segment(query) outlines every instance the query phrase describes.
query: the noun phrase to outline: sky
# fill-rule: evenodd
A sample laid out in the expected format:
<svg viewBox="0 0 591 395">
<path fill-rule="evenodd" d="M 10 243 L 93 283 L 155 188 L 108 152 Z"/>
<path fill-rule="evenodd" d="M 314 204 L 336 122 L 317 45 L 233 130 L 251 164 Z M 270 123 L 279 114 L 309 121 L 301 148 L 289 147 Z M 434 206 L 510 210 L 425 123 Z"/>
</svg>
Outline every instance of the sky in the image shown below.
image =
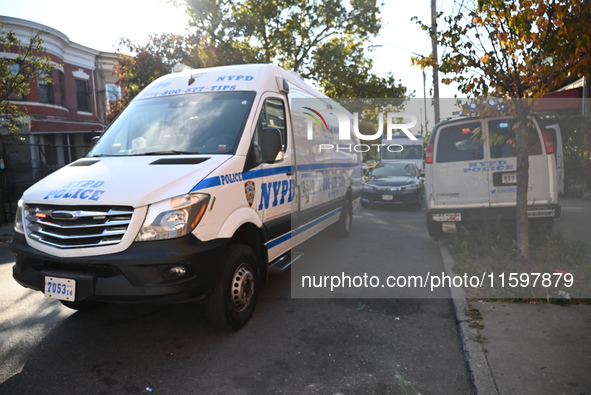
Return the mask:
<svg viewBox="0 0 591 395">
<path fill-rule="evenodd" d="M 183 7 L 177 8 L 167 0 L 102 0 L 98 2 L 86 2 L 78 0 L 1 0 L 0 15 L 15 17 L 30 20 L 53 28 L 63 33 L 73 42 L 98 50 L 109 52 L 115 52 L 119 46 L 119 39 L 123 37 L 129 38 L 134 44 L 145 44 L 151 33 L 185 33 L 188 20 Z M 411 65 L 412 52 L 427 55 L 431 52 L 431 44 L 427 35 L 411 18 L 416 15 L 425 23 L 430 23 L 430 0 L 415 0 L 410 8 L 408 1 L 398 0 L 386 0 L 382 10 L 382 18 L 384 26 L 380 35 L 369 44 L 377 47 L 369 49 L 374 61 L 374 72 L 382 78 L 389 70 L 407 89 L 415 91 L 415 97 L 422 99 L 424 86 L 430 98 L 432 94 L 432 75 L 430 70 L 426 70 L 426 81 L 424 85 L 422 70 L 418 67 Z M 440 96 L 451 98 L 456 93 L 451 88 L 440 84 Z M 438 10 L 451 6 L 452 0 L 438 0 Z"/>
</svg>

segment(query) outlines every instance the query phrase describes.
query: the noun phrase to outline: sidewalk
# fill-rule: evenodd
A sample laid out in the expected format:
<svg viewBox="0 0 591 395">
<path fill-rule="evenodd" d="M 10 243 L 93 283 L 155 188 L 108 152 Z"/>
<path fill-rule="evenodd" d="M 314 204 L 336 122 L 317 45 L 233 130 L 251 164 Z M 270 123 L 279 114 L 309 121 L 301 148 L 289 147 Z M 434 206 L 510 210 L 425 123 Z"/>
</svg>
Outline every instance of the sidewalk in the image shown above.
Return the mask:
<svg viewBox="0 0 591 395">
<path fill-rule="evenodd" d="M 538 395 L 555 394 L 591 395 L 591 305 L 569 305 L 508 303 L 479 301 L 468 304 L 463 289 L 452 289 L 452 296 L 466 358 L 477 394 L 534 394 Z M 581 199 L 566 199 L 560 202 L 564 213 L 556 223 L 556 228 L 563 231 L 565 237 L 579 239 L 591 244 L 591 234 L 588 227 L 591 222 L 591 202 Z M 470 318 L 466 314 L 469 305 L 478 309 L 482 316 L 481 323 L 483 327 L 479 329 L 469 326 Z M 453 273 L 453 259 L 444 245 L 440 243 L 441 254 L 448 274 Z"/>
</svg>

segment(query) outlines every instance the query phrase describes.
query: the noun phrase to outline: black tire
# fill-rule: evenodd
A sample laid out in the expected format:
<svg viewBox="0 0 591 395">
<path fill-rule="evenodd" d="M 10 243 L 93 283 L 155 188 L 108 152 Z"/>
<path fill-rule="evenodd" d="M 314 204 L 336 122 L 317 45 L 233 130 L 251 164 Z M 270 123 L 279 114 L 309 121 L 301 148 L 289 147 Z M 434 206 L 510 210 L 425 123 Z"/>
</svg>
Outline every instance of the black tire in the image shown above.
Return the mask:
<svg viewBox="0 0 591 395">
<path fill-rule="evenodd" d="M 339 220 L 335 223 L 334 227 L 335 233 L 338 237 L 344 238 L 349 236 L 352 228 L 353 214 L 353 209 L 351 200 L 347 197 L 343 205 L 340 216 Z"/>
<path fill-rule="evenodd" d="M 91 301 L 72 301 L 60 300 L 60 301 L 64 306 L 69 308 L 72 309 L 80 311 L 87 311 L 95 309 L 101 306 L 101 302 Z"/>
<path fill-rule="evenodd" d="M 440 222 L 435 221 L 428 219 L 427 220 L 427 224 L 428 232 L 429 236 L 434 237 L 439 237 L 443 235 L 444 234 L 443 229 L 443 224 Z"/>
<path fill-rule="evenodd" d="M 260 276 L 257 256 L 249 246 L 238 244 L 232 244 L 227 249 L 222 260 L 223 269 L 214 287 L 205 299 L 206 311 L 210 324 L 219 329 L 233 331 L 240 329 L 250 320 L 254 312 L 260 288 Z"/>
</svg>

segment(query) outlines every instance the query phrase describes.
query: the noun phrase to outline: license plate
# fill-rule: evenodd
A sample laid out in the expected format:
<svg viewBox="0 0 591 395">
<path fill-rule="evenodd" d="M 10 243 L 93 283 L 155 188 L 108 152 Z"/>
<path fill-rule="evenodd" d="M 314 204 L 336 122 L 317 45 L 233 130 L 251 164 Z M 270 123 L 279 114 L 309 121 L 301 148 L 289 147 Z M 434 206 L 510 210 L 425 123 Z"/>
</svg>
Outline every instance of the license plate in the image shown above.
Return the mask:
<svg viewBox="0 0 591 395">
<path fill-rule="evenodd" d="M 75 280 L 71 279 L 45 276 L 45 296 L 49 298 L 70 301 L 75 301 L 75 290 L 76 284 Z"/>
<path fill-rule="evenodd" d="M 450 222 L 457 222 L 461 221 L 461 213 L 441 213 L 439 214 L 434 214 L 432 215 L 432 219 L 436 221 L 443 222 L 449 221 Z"/>
<path fill-rule="evenodd" d="M 551 209 L 540 209 L 538 210 L 528 210 L 528 218 L 551 217 L 555 217 L 555 210 Z"/>
<path fill-rule="evenodd" d="M 514 172 L 510 172 L 512 173 L 504 173 L 502 174 L 502 178 L 501 180 L 502 184 L 516 184 L 517 180 L 516 173 Z"/>
<path fill-rule="evenodd" d="M 393 200 L 393 196 L 391 195 L 382 195 L 382 200 L 387 201 L 391 201 Z"/>
</svg>

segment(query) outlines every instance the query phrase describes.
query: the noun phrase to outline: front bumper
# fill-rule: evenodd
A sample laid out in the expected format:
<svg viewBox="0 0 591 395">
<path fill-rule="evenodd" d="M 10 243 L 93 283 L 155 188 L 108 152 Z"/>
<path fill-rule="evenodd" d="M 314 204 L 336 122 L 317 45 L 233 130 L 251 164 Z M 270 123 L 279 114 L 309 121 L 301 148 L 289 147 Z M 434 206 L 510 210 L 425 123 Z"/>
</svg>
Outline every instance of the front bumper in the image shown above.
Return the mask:
<svg viewBox="0 0 591 395">
<path fill-rule="evenodd" d="M 16 234 L 10 247 L 16 258 L 16 263 L 13 268 L 13 278 L 23 286 L 36 290 L 43 290 L 46 276 L 60 277 L 76 280 L 76 290 L 75 301 L 93 300 L 98 301 L 123 302 L 168 303 L 192 299 L 207 293 L 219 275 L 221 255 L 229 240 L 200 241 L 191 234 L 177 239 L 150 242 L 134 243 L 127 250 L 114 254 L 87 257 L 59 258 L 36 250 L 27 245 L 24 235 Z M 187 272 L 182 278 L 172 279 L 168 273 L 169 268 L 183 266 Z"/>
<path fill-rule="evenodd" d="M 422 189 L 417 189 L 401 191 L 371 190 L 364 189 L 362 193 L 362 203 L 367 204 L 379 204 L 402 205 L 415 205 L 420 204 L 422 197 Z"/>
</svg>

